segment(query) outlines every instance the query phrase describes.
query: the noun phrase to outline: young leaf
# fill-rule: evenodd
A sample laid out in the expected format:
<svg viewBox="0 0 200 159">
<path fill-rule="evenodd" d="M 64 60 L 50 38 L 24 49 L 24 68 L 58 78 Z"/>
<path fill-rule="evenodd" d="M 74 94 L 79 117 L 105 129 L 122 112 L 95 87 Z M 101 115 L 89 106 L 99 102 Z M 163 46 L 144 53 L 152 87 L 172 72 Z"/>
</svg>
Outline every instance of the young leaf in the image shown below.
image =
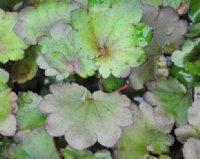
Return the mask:
<svg viewBox="0 0 200 159">
<path fill-rule="evenodd" d="M 197 59 L 193 57 L 196 55 L 198 55 L 199 47 L 200 39 L 198 38 L 194 40 L 186 40 L 183 44 L 181 48 L 181 50 L 177 50 L 173 52 L 171 59 L 174 64 L 179 67 L 185 67 L 185 61 L 186 63 L 189 59 L 193 59 L 195 60 Z"/>
<path fill-rule="evenodd" d="M 148 158 L 150 154 L 151 153 L 159 155 L 168 151 L 168 147 L 173 144 L 173 138 L 169 134 L 173 126 L 173 121 L 169 120 L 167 117 L 160 113 L 156 112 L 154 108 L 146 103 L 144 102 L 140 104 L 139 109 L 138 108 L 134 106 L 133 109 L 134 124 L 133 125 L 129 127 L 124 129 L 121 137 L 118 144 L 118 149 L 117 154 L 119 159 L 141 159 Z"/>
<path fill-rule="evenodd" d="M 65 159 L 112 159 L 110 153 L 106 151 L 98 152 L 94 154 L 93 154 L 89 151 L 79 151 L 73 148 L 68 146 L 68 147 L 65 148 L 67 149 L 62 149 L 61 151 L 62 157 L 63 155 Z"/>
<path fill-rule="evenodd" d="M 34 47 L 30 47 L 26 52 L 24 59 L 21 60 L 14 63 L 11 68 L 11 73 L 10 71 L 11 78 L 13 82 L 23 83 L 27 82 L 27 81 L 32 79 L 36 74 L 38 69 L 36 63 L 36 55 L 37 57 Z"/>
<path fill-rule="evenodd" d="M 199 159 L 200 153 L 200 140 L 194 138 L 190 138 L 190 140 L 189 138 L 185 144 L 184 143 L 183 151 L 184 159 Z"/>
<path fill-rule="evenodd" d="M 16 119 L 13 113 L 15 113 L 16 110 L 17 112 L 17 102 L 16 104 L 17 97 L 15 93 L 11 92 L 11 90 L 9 89 L 7 89 L 0 92 L 0 104 L 1 102 L 0 109 L 0 134 L 4 135 L 5 136 L 11 136 L 15 134 L 16 128 Z"/>
<path fill-rule="evenodd" d="M 18 124 L 18 128 L 21 132 L 23 130 L 32 129 L 38 127 L 44 124 L 45 120 L 46 119 L 44 114 L 39 110 L 39 104 L 41 100 L 41 97 L 36 94 L 31 92 L 26 92 L 28 93 L 21 93 L 19 96 L 18 102 L 19 108 L 18 112 L 16 113 L 17 123 Z"/>
<path fill-rule="evenodd" d="M 73 2 L 71 3 L 64 0 L 54 1 L 56 0 L 48 0 L 35 7 L 28 7 L 23 10 L 20 12 L 18 20 L 15 26 L 14 30 L 18 36 L 19 36 L 24 40 L 26 44 L 31 45 L 33 45 L 37 43 L 38 38 L 44 35 L 48 35 L 51 28 L 51 27 L 59 21 L 66 23 L 66 24 L 70 22 L 70 15 L 71 11 L 78 8 L 79 6 L 78 4 Z"/>
<path fill-rule="evenodd" d="M 161 9 L 157 9 L 153 7 L 145 5 L 143 10 L 144 10 L 142 21 L 147 24 L 151 27 L 153 28 L 153 38 L 147 48 L 148 51 L 153 53 L 157 52 L 159 53 L 163 52 L 170 53 L 174 50 L 177 49 L 184 39 L 184 37 L 183 37 L 187 30 L 187 22 L 179 19 L 179 15 L 170 7 L 166 7 Z"/>
<path fill-rule="evenodd" d="M 46 123 L 46 127 L 49 134 L 53 136 L 60 136 L 64 135 L 67 142 L 72 146 L 77 149 L 83 149 L 92 146 L 97 140 L 102 146 L 112 147 L 116 143 L 119 138 L 121 134 L 121 127 L 127 126 L 132 124 L 132 116 L 129 107 L 131 102 L 126 96 L 115 93 L 107 94 L 100 91 L 95 92 L 92 94 L 85 88 L 74 83 L 71 84 L 54 85 L 50 87 L 51 94 L 44 97 L 40 104 L 41 111 L 47 113 L 48 117 Z"/>
<path fill-rule="evenodd" d="M 168 79 L 160 79 L 154 82 L 151 82 L 147 83 L 147 87 L 150 92 L 147 92 L 144 97 L 146 101 L 152 105 L 156 106 L 156 109 L 175 121 L 179 124 L 186 124 L 187 122 L 187 110 L 191 104 L 192 100 L 192 98 L 189 93 L 183 85 L 176 80 L 172 78 Z"/>
<path fill-rule="evenodd" d="M 16 61 L 23 58 L 24 56 L 24 51 L 27 47 L 23 41 L 23 40 L 18 37 L 13 30 L 15 23 L 16 23 L 18 14 L 17 13 L 5 12 L 4 11 L 0 9 L 0 44 L 1 42 L 0 49 L 0 61 L 1 63 L 5 63 L 9 61 L 9 60 Z"/>
<path fill-rule="evenodd" d="M 144 41 L 140 42 L 139 39 L 144 38 L 137 35 L 145 28 L 138 28 L 134 26 L 138 24 L 142 16 L 142 9 L 139 1 L 135 0 L 122 0 L 112 1 L 114 0 L 99 1 L 89 0 L 88 10 L 82 9 L 77 10 L 73 12 L 71 16 L 72 20 L 72 26 L 74 30 L 70 34 L 70 38 L 73 43 L 73 47 L 77 50 L 77 54 L 81 57 L 87 57 L 94 60 L 97 66 L 99 71 L 103 78 L 107 78 L 111 74 L 117 77 L 126 77 L 130 72 L 130 67 L 136 67 L 140 65 L 145 59 L 145 55 L 144 51 L 141 47 Z"/>
<path fill-rule="evenodd" d="M 58 155 L 57 155 L 55 147 L 54 148 L 53 138 L 49 136 L 44 128 L 38 128 L 40 129 L 35 129 L 30 131 L 22 132 L 18 132 L 15 136 L 14 141 L 15 139 L 16 144 L 12 144 L 9 149 L 9 158 L 16 159 L 59 159 Z"/>
<path fill-rule="evenodd" d="M 200 7 L 200 1 L 196 0 L 190 0 L 190 4 L 189 13 L 188 12 L 190 19 L 194 22 L 200 22 L 200 9 L 199 11 Z"/>
<path fill-rule="evenodd" d="M 85 78 L 88 76 L 92 76 L 95 72 L 96 68 L 93 61 L 88 59 L 89 58 L 82 58 L 77 55 L 75 51 L 67 37 L 68 34 L 71 30 L 71 26 L 67 25 L 61 21 L 60 21 L 55 24 L 51 27 L 50 34 L 51 35 L 40 38 L 38 46 L 39 57 L 37 59 L 37 64 L 38 64 L 40 68 L 45 69 L 45 75 L 48 76 L 55 76 L 59 80 L 66 78 L 70 75 L 76 73 Z"/>
</svg>

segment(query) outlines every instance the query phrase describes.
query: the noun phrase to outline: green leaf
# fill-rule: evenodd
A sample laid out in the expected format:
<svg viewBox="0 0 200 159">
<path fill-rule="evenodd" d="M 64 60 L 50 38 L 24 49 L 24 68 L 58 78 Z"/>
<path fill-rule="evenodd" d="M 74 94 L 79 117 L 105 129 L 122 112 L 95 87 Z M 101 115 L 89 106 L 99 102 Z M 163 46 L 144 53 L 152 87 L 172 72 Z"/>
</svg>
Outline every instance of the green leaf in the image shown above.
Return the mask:
<svg viewBox="0 0 200 159">
<path fill-rule="evenodd" d="M 192 86 L 196 83 L 198 82 L 199 78 L 187 72 L 182 68 L 176 67 L 178 66 L 173 66 L 171 70 L 170 69 L 170 74 L 175 78 L 179 80 L 180 82 L 184 84 L 184 86 L 188 87 Z"/>
<path fill-rule="evenodd" d="M 145 5 L 143 10 L 144 10 L 142 21 L 147 24 L 151 27 L 153 28 L 153 37 L 150 43 L 147 47 L 146 50 L 152 54 L 156 54 L 164 52 L 165 53 L 170 53 L 174 50 L 177 49 L 184 39 L 184 37 L 183 37 L 187 30 L 187 22 L 179 19 L 179 15 L 170 7 L 167 7 L 160 9 Z"/>
<path fill-rule="evenodd" d="M 14 63 L 11 68 L 11 73 L 10 71 L 11 78 L 13 82 L 17 82 L 21 84 L 27 82 L 29 80 L 33 79 L 36 75 L 38 69 L 36 63 L 36 55 L 37 57 L 34 47 L 32 47 L 27 50 L 26 49 L 26 53 L 24 59 L 21 60 Z"/>
<path fill-rule="evenodd" d="M 39 37 L 43 36 L 44 35 L 49 35 L 49 31 L 53 25 L 57 23 L 59 21 L 66 23 L 66 24 L 70 22 L 70 15 L 71 11 L 78 8 L 80 6 L 76 3 L 70 3 L 63 0 L 56 1 L 52 0 L 48 0 L 35 7 L 28 7 L 23 10 L 20 12 L 18 21 L 16 25 L 15 26 L 14 30 L 17 34 L 19 36 L 24 40 L 26 44 L 31 45 L 33 45 L 37 43 Z"/>
<path fill-rule="evenodd" d="M 184 86 L 176 80 L 172 78 L 168 79 L 159 79 L 156 81 L 147 83 L 147 87 L 149 91 L 149 92 L 146 93 L 144 97 L 146 101 L 152 105 L 156 106 L 156 109 L 158 109 L 158 111 L 163 113 L 167 116 L 175 121 L 176 123 L 181 124 L 186 124 L 187 122 L 187 110 L 191 104 L 192 100 L 191 96 Z"/>
<path fill-rule="evenodd" d="M 115 78 L 115 77 L 111 75 L 112 76 L 107 77 L 109 78 L 103 79 L 102 78 L 101 83 L 104 90 L 105 91 L 110 93 L 118 89 L 126 84 L 125 79 L 119 78 Z"/>
<path fill-rule="evenodd" d="M 93 154 L 89 151 L 77 151 L 77 150 L 73 148 L 68 146 L 69 147 L 65 147 L 67 148 L 61 150 L 62 157 L 63 155 L 65 159 L 112 159 L 110 153 L 106 151 L 98 152 L 97 152 L 94 154 Z"/>
<path fill-rule="evenodd" d="M 151 153 L 159 155 L 168 151 L 168 147 L 173 144 L 173 137 L 169 135 L 170 132 L 173 126 L 173 122 L 167 118 L 163 114 L 156 112 L 156 110 L 151 106 L 144 102 L 142 102 L 139 107 L 139 109 L 135 106 L 134 105 L 133 110 L 134 123 L 133 125 L 129 127 L 124 129 L 121 137 L 118 144 L 118 148 L 117 155 L 120 155 L 119 159 L 141 159 L 148 158 L 150 154 Z"/>
<path fill-rule="evenodd" d="M 73 46 L 80 57 L 86 57 L 90 59 L 95 60 L 95 63 L 101 75 L 105 78 L 109 77 L 110 73 L 116 77 L 127 77 L 130 72 L 130 67 L 137 67 L 143 62 L 145 58 L 145 54 L 142 48 L 145 40 L 140 39 L 144 37 L 139 36 L 144 28 L 142 27 L 138 27 L 132 26 L 138 24 L 142 16 L 142 11 L 141 4 L 136 0 L 116 0 L 118 1 L 108 0 L 103 1 L 89 0 L 89 6 L 88 11 L 83 9 L 77 10 L 71 13 L 73 31 L 70 34 L 70 38 L 73 42 Z"/>
<path fill-rule="evenodd" d="M 53 138 L 49 136 L 44 128 L 38 128 L 40 129 L 35 129 L 31 131 L 22 132 L 18 132 L 15 136 L 15 140 L 16 144 L 11 145 L 9 149 L 9 158 L 16 159 L 59 159 L 58 154 L 57 156 L 56 150 L 54 146 Z"/>
<path fill-rule="evenodd" d="M 21 131 L 22 130 L 32 129 L 38 127 L 39 127 L 44 124 L 45 120 L 46 119 L 44 114 L 39 110 L 39 104 L 42 98 L 36 94 L 31 92 L 26 92 L 28 93 L 21 93 L 19 96 L 18 102 L 19 108 L 18 112 L 16 114 L 17 121 L 18 125 L 18 129 Z"/>
<path fill-rule="evenodd" d="M 6 13 L 2 10 L 0 8 L 0 25 L 1 23 L 0 30 L 0 44 L 1 42 L 0 49 L 0 61 L 1 63 L 5 63 L 9 61 L 9 60 L 16 61 L 23 58 L 24 56 L 24 51 L 27 47 L 23 41 L 17 36 L 13 30 L 15 23 L 16 23 L 18 14 L 16 13 L 6 12 Z"/>
<path fill-rule="evenodd" d="M 8 9 L 13 9 L 13 7 L 18 3 L 23 1 L 21 0 L 1 0 L 0 3 L 0 8 L 5 9 L 5 10 Z"/>
<path fill-rule="evenodd" d="M 48 76 L 56 76 L 57 80 L 62 80 L 72 74 L 76 73 L 85 78 L 88 76 L 92 76 L 95 72 L 96 68 L 93 61 L 88 59 L 89 58 L 82 58 L 77 55 L 69 40 L 67 38 L 68 33 L 71 31 L 71 26 L 67 25 L 61 21 L 60 21 L 55 24 L 52 27 L 50 31 L 50 35 L 45 37 L 41 38 L 38 43 L 39 43 L 38 48 L 39 56 L 37 59 L 37 64 L 38 64 L 40 68 L 45 69 L 45 75 Z"/>
<path fill-rule="evenodd" d="M 121 128 L 132 124 L 132 116 L 129 107 L 131 102 L 126 96 L 116 93 L 106 94 L 101 91 L 97 91 L 92 94 L 85 88 L 74 83 L 73 84 L 69 84 L 65 84 L 57 85 L 51 85 L 50 90 L 51 94 L 44 97 L 40 104 L 41 111 L 47 113 L 48 117 L 46 123 L 46 127 L 50 135 L 55 136 L 60 136 L 64 135 L 67 142 L 72 146 L 77 149 L 82 149 L 87 148 L 95 144 L 96 140 L 102 145 L 108 147 L 112 147 L 116 143 L 120 136 L 121 132 Z"/>
<path fill-rule="evenodd" d="M 200 22 L 200 1 L 196 0 L 190 0 L 190 4 L 189 13 L 188 12 L 190 19 L 194 22 Z"/>
<path fill-rule="evenodd" d="M 16 128 L 16 119 L 13 113 L 15 113 L 17 110 L 17 102 L 16 104 L 17 97 L 15 93 L 11 92 L 11 90 L 9 89 L 5 89 L 7 90 L 0 91 L 0 104 L 1 102 L 0 109 L 0 134 L 4 135 L 5 136 L 11 136 L 15 134 Z"/>
<path fill-rule="evenodd" d="M 187 32 L 186 36 L 190 38 L 191 37 L 195 37 L 199 35 L 200 35 L 200 23 L 197 23 L 190 25 Z"/>
<path fill-rule="evenodd" d="M 184 143 L 183 151 L 184 159 L 199 159 L 200 153 L 200 140 L 194 138 L 190 138 L 190 140 L 189 138 L 185 144 Z"/>
</svg>

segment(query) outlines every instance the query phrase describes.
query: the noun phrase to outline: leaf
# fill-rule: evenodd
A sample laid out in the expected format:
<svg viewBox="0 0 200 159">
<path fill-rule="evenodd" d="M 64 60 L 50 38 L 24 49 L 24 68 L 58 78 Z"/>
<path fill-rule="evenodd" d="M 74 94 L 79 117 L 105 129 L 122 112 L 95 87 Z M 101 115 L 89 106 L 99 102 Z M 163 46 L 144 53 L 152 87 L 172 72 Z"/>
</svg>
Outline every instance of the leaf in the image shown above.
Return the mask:
<svg viewBox="0 0 200 159">
<path fill-rule="evenodd" d="M 139 90 L 144 88 L 144 83 L 148 81 L 148 80 L 152 80 L 155 79 L 155 76 L 163 76 L 167 77 L 169 73 L 168 74 L 166 59 L 163 55 L 149 55 L 146 62 L 141 66 L 137 68 L 132 68 L 132 71 L 129 77 L 129 80 L 131 85 L 135 90 Z"/>
<path fill-rule="evenodd" d="M 198 56 L 198 52 L 199 48 L 200 39 L 197 39 L 193 40 L 186 40 L 183 44 L 181 50 L 178 50 L 174 51 L 171 58 L 172 62 L 179 67 L 185 67 L 185 62 L 187 62 L 193 59 L 197 60 L 196 59 L 195 57 L 194 59 L 194 56 Z"/>
<path fill-rule="evenodd" d="M 4 90 L 8 88 L 8 85 L 6 83 L 8 82 L 9 78 L 9 73 L 3 69 L 1 67 L 0 70 L 0 91 Z"/>
<path fill-rule="evenodd" d="M 39 37 L 50 34 L 49 33 L 49 31 L 53 25 L 57 23 L 59 21 L 66 23 L 66 24 L 70 22 L 70 15 L 71 11 L 78 8 L 80 6 L 76 3 L 70 3 L 63 0 L 56 1 L 52 0 L 48 0 L 35 7 L 28 7 L 23 10 L 20 12 L 18 21 L 15 26 L 14 30 L 18 36 L 19 36 L 24 40 L 26 44 L 31 45 L 35 45 L 37 42 Z"/>
<path fill-rule="evenodd" d="M 95 92 L 92 94 L 85 88 L 74 83 L 73 84 L 69 84 L 65 84 L 57 85 L 51 85 L 50 90 L 51 94 L 44 97 L 40 104 L 41 111 L 47 113 L 48 117 L 46 122 L 46 126 L 48 133 L 52 136 L 60 136 L 64 135 L 67 142 L 73 147 L 80 150 L 92 146 L 97 141 L 102 145 L 108 147 L 112 147 L 116 143 L 120 136 L 121 132 L 121 127 L 127 126 L 132 124 L 132 117 L 131 113 L 128 108 L 131 102 L 127 97 L 116 93 L 107 94 L 100 91 Z"/>
<path fill-rule="evenodd" d="M 17 121 L 18 125 L 18 129 L 21 131 L 23 130 L 32 129 L 38 127 L 39 127 L 44 124 L 45 120 L 46 119 L 44 114 L 39 110 L 39 104 L 42 98 L 36 94 L 31 92 L 26 92 L 28 93 L 20 93 L 18 101 L 19 109 L 17 113 L 16 114 Z"/>
<path fill-rule="evenodd" d="M 175 121 L 176 123 L 181 124 L 186 124 L 187 122 L 187 110 L 191 104 L 192 103 L 192 99 L 189 93 L 184 86 L 175 79 L 171 78 L 169 79 L 159 79 L 156 81 L 147 83 L 147 87 L 149 91 L 150 92 L 145 93 L 144 97 L 147 102 L 154 106 L 156 106 L 156 109 L 158 109 L 158 111 L 163 113 L 167 116 Z"/>
<path fill-rule="evenodd" d="M 192 107 L 191 106 L 188 110 L 188 124 L 186 124 L 177 128 L 175 131 L 175 133 L 179 141 L 183 143 L 187 141 L 188 138 L 192 137 L 199 138 L 200 140 L 200 124 L 199 126 L 200 120 L 199 121 L 200 117 L 200 114 L 199 116 L 200 108 L 200 100 L 197 100 L 193 102 Z"/>
<path fill-rule="evenodd" d="M 0 30 L 0 44 L 1 42 L 0 49 L 0 61 L 1 63 L 5 63 L 9 61 L 9 60 L 16 61 L 23 58 L 24 54 L 24 51 L 27 47 L 23 41 L 17 36 L 13 30 L 15 23 L 16 23 L 18 14 L 17 13 L 13 13 L 5 12 L 4 11 L 0 9 L 0 25 L 1 23 Z"/>
<path fill-rule="evenodd" d="M 26 52 L 26 54 L 24 58 L 24 59 L 21 60 L 14 63 L 11 68 L 11 73 L 10 71 L 11 78 L 13 82 L 17 82 L 21 84 L 26 82 L 34 78 L 36 74 L 38 69 L 36 63 L 36 53 L 34 47 L 30 47 Z"/>
<path fill-rule="evenodd" d="M 8 159 L 8 155 L 7 152 L 9 144 L 13 143 L 12 142 L 12 140 L 7 137 L 1 137 L 0 142 L 0 158 L 3 159 Z"/>
<path fill-rule="evenodd" d="M 11 145 L 9 149 L 9 158 L 16 159 L 59 159 L 55 149 L 52 137 L 49 136 L 44 128 L 38 128 L 40 129 L 35 129 L 31 131 L 22 132 L 18 132 L 15 136 L 15 140 L 16 144 Z"/>
<path fill-rule="evenodd" d="M 197 23 L 190 25 L 187 32 L 186 36 L 190 38 L 191 37 L 195 37 L 199 35 L 200 35 L 200 23 Z"/>
<path fill-rule="evenodd" d="M 16 128 L 16 119 L 13 113 L 17 110 L 17 102 L 16 104 L 17 97 L 15 93 L 11 92 L 11 90 L 9 89 L 5 89 L 7 90 L 0 91 L 0 104 L 1 102 L 0 109 L 0 134 L 4 135 L 5 136 L 11 136 L 15 134 Z"/>
<path fill-rule="evenodd" d="M 65 147 L 67 148 L 61 150 L 62 157 L 63 155 L 65 159 L 112 159 L 110 153 L 106 151 L 102 151 L 101 153 L 101 151 L 94 154 L 93 154 L 89 151 L 77 151 L 77 150 L 73 148 L 68 146 L 69 147 Z"/>
<path fill-rule="evenodd" d="M 161 9 L 157 9 L 153 7 L 145 5 L 143 11 L 143 16 L 142 21 L 147 24 L 151 27 L 153 28 L 153 37 L 150 43 L 147 47 L 148 52 L 155 53 L 162 53 L 162 52 L 166 53 L 170 53 L 174 50 L 177 49 L 184 39 L 184 37 L 183 37 L 187 30 L 187 22 L 179 19 L 179 15 L 170 7 L 166 7 Z"/>
<path fill-rule="evenodd" d="M 119 78 L 115 78 L 115 77 L 111 75 L 112 76 L 107 77 L 109 78 L 104 79 L 103 78 L 100 82 L 103 88 L 103 90 L 110 93 L 120 88 L 126 84 L 125 79 Z"/>
<path fill-rule="evenodd" d="M 162 0 L 141 0 L 141 2 L 145 5 L 150 5 L 156 7 L 158 7 L 162 5 Z"/>
<path fill-rule="evenodd" d="M 148 104 L 144 102 L 142 102 L 139 107 L 139 110 L 138 108 L 134 106 L 133 109 L 134 124 L 133 125 L 129 127 L 124 129 L 121 137 L 118 144 L 118 150 L 117 154 L 120 156 L 119 159 L 141 159 L 148 158 L 149 155 L 150 157 L 150 153 L 160 155 L 168 151 L 168 147 L 173 144 L 173 137 L 169 135 L 170 132 L 173 126 L 173 121 L 169 120 L 167 117 L 160 113 L 156 112 L 154 108 Z"/>
<path fill-rule="evenodd" d="M 180 68 L 174 65 L 170 71 L 170 75 L 171 75 L 183 84 L 185 85 L 183 86 L 189 87 L 195 85 L 195 83 L 197 83 L 199 79 L 199 77 L 197 77 L 187 72 L 182 68 Z"/>
<path fill-rule="evenodd" d="M 0 8 L 5 9 L 9 9 L 7 8 L 11 9 L 18 3 L 19 3 L 23 0 L 1 0 L 0 3 Z"/>
<path fill-rule="evenodd" d="M 185 159 L 199 159 L 200 153 L 200 140 L 193 138 L 189 138 L 191 139 L 188 139 L 186 143 L 184 145 L 183 150 L 183 154 Z"/>
<path fill-rule="evenodd" d="M 45 69 L 45 75 L 48 76 L 56 76 L 57 80 L 62 80 L 72 74 L 76 73 L 85 78 L 88 76 L 92 76 L 95 72 L 96 69 L 93 61 L 88 59 L 89 58 L 81 58 L 77 56 L 75 51 L 71 45 L 70 41 L 66 38 L 68 34 L 71 30 L 71 26 L 67 25 L 61 21 L 60 21 L 55 24 L 52 27 L 50 31 L 50 35 L 42 38 L 38 41 L 39 45 L 38 48 L 39 56 L 37 59 L 37 64 L 38 64 L 40 68 Z"/>
<path fill-rule="evenodd" d="M 142 9 L 139 1 L 135 0 L 120 0 L 116 1 L 110 0 L 103 1 L 89 0 L 88 10 L 80 9 L 75 11 L 71 13 L 73 31 L 71 32 L 69 36 L 77 53 L 81 57 L 86 57 L 95 61 L 95 63 L 98 68 L 99 72 L 104 78 L 108 78 L 110 74 L 114 75 L 116 77 L 127 77 L 130 72 L 130 67 L 136 67 L 140 65 L 145 59 L 145 54 L 142 48 L 145 40 L 140 40 L 144 38 L 140 35 L 144 27 L 138 27 L 132 26 L 138 24 L 142 16 Z"/>
<path fill-rule="evenodd" d="M 190 19 L 194 22 L 200 22 L 200 11 L 199 13 L 200 5 L 200 1 L 196 0 L 190 0 L 190 6 L 188 16 L 189 14 Z"/>
</svg>

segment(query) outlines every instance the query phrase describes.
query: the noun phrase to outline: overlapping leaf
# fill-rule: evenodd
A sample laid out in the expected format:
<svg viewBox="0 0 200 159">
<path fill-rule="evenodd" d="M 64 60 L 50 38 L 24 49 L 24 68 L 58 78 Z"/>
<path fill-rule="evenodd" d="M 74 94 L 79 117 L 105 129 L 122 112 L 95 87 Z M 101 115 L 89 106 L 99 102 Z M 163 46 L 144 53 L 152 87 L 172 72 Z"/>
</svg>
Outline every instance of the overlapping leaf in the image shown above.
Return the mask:
<svg viewBox="0 0 200 159">
<path fill-rule="evenodd" d="M 1 134 L 5 136 L 11 136 L 15 134 L 16 128 L 16 119 L 14 114 L 17 110 L 17 106 L 16 102 L 17 98 L 16 94 L 10 91 L 12 90 L 9 89 L 5 89 L 0 92 L 0 125 L 0 134 Z"/>
<path fill-rule="evenodd" d="M 173 121 L 172 121 L 162 114 L 155 111 L 155 109 L 151 106 L 144 102 L 142 104 L 141 102 L 139 109 L 138 108 L 134 106 L 133 109 L 134 124 L 133 125 L 129 127 L 124 129 L 121 137 L 118 144 L 117 159 L 142 159 L 147 158 L 151 156 L 150 153 L 156 154 L 159 155 L 168 151 L 168 146 L 172 145 L 173 141 L 173 139 L 169 134 L 173 126 Z"/>
<path fill-rule="evenodd" d="M 36 74 L 38 69 L 37 67 L 36 60 L 36 55 L 37 57 L 35 50 L 33 46 L 26 51 L 26 55 L 25 55 L 24 59 L 21 60 L 16 62 L 12 65 L 10 73 L 12 81 L 14 82 L 23 83 L 28 82 L 26 81 L 30 80 L 35 77 Z"/>
<path fill-rule="evenodd" d="M 18 132 L 15 136 L 15 142 L 16 144 L 11 145 L 9 151 L 9 158 L 16 159 L 59 159 L 57 152 L 56 154 L 56 149 L 55 149 L 52 137 L 49 136 L 44 128 L 38 128 L 40 129 L 35 129 L 31 131 L 22 132 Z"/>
<path fill-rule="evenodd" d="M 194 40 L 189 40 L 185 41 L 182 47 L 182 50 L 178 50 L 173 53 L 171 58 L 175 65 L 177 65 L 179 67 L 184 67 L 185 70 L 194 75 L 200 75 L 200 70 L 199 68 L 200 64 L 200 60 L 198 59 L 199 55 L 200 45 L 200 39 L 198 38 Z"/>
<path fill-rule="evenodd" d="M 23 58 L 24 54 L 24 50 L 27 47 L 21 38 L 18 37 L 13 30 L 15 24 L 17 20 L 17 13 L 13 13 L 7 12 L 7 13 L 0 9 L 0 25 L 1 23 L 0 30 L 0 44 L 1 42 L 0 49 L 0 61 L 1 63 L 5 63 L 11 60 L 15 61 Z"/>
<path fill-rule="evenodd" d="M 45 96 L 40 105 L 40 110 L 48 114 L 48 117 L 46 123 L 46 127 L 50 135 L 55 136 L 60 136 L 64 135 L 67 142 L 72 146 L 77 149 L 83 149 L 89 147 L 93 145 L 98 141 L 102 145 L 109 147 L 111 147 L 116 143 L 119 138 L 121 134 L 121 127 L 127 126 L 132 123 L 132 116 L 130 111 L 128 107 L 130 106 L 130 100 L 125 96 L 115 93 L 107 94 L 100 91 L 95 92 L 92 94 L 85 88 L 74 83 L 75 84 L 69 84 L 55 85 L 51 86 L 50 90 L 51 94 Z"/>
<path fill-rule="evenodd" d="M 37 43 L 38 38 L 44 35 L 49 35 L 49 30 L 50 32 L 51 27 L 59 21 L 66 23 L 66 24 L 70 22 L 70 14 L 73 10 L 78 8 L 80 6 L 76 3 L 72 2 L 73 3 L 67 2 L 66 1 L 66 0 L 53 1 L 55 0 L 48 0 L 35 7 L 28 7 L 26 8 L 20 12 L 18 21 L 14 29 L 17 35 L 21 37 L 25 42 L 26 44 L 33 45 Z"/>
<path fill-rule="evenodd" d="M 31 92 L 26 92 L 28 93 L 21 93 L 19 96 L 18 102 L 19 108 L 18 112 L 16 114 L 17 121 L 18 125 L 18 129 L 20 130 L 24 130 L 31 129 L 38 127 L 44 124 L 45 120 L 46 119 L 44 114 L 39 110 L 39 104 L 42 98 L 36 94 Z"/>
<path fill-rule="evenodd" d="M 77 50 L 79 57 L 87 57 L 94 60 L 96 64 L 101 75 L 106 78 L 111 74 L 117 77 L 126 77 L 130 71 L 130 67 L 137 67 L 143 62 L 145 58 L 145 54 L 141 46 L 144 43 L 139 41 L 140 38 L 144 38 L 137 34 L 140 33 L 143 28 L 139 28 L 132 26 L 138 24 L 142 16 L 142 9 L 139 1 L 135 0 L 120 0 L 116 1 L 108 0 L 106 1 L 89 1 L 89 6 L 88 11 L 84 9 L 81 9 L 73 12 L 71 17 L 72 19 L 73 32 L 70 33 L 70 38 L 73 42 L 73 47 Z"/>
<path fill-rule="evenodd" d="M 67 37 L 68 34 L 71 30 L 71 26 L 67 25 L 61 21 L 60 21 L 55 24 L 52 27 L 50 31 L 50 35 L 45 37 L 40 38 L 39 42 L 38 40 L 39 45 L 38 49 L 39 55 L 37 62 L 40 68 L 45 69 L 45 74 L 48 76 L 55 76 L 60 80 L 66 78 L 71 74 L 77 73 L 81 76 L 85 78 L 85 77 L 93 75 L 95 72 L 96 68 L 93 61 L 88 59 L 87 57 L 83 58 L 79 57 L 76 53 L 70 42 Z"/>
<path fill-rule="evenodd" d="M 147 47 L 147 50 L 152 53 L 159 53 L 163 52 L 170 53 L 174 50 L 177 49 L 184 39 L 183 35 L 186 33 L 187 29 L 187 22 L 179 19 L 179 15 L 170 7 L 166 7 L 161 9 L 157 9 L 153 7 L 145 5 L 143 10 L 144 10 L 142 21 L 147 24 L 151 27 L 153 28 L 153 38 L 150 43 Z"/>
<path fill-rule="evenodd" d="M 193 137 L 200 139 L 200 119 L 199 121 L 200 117 L 199 113 L 200 111 L 200 101 L 198 100 L 197 100 L 193 102 L 192 107 L 191 106 L 188 110 L 188 123 L 190 124 L 186 124 L 179 127 L 175 130 L 176 135 L 179 141 L 183 143 L 187 141 L 188 138 Z"/>
<path fill-rule="evenodd" d="M 194 138 L 190 138 L 190 140 L 189 138 L 185 144 L 184 143 L 183 154 L 185 159 L 199 159 L 200 153 L 200 140 Z"/>
<path fill-rule="evenodd" d="M 152 105 L 157 106 L 156 109 L 164 114 L 175 121 L 179 124 L 186 124 L 187 122 L 187 110 L 191 104 L 192 100 L 191 96 L 184 86 L 175 79 L 171 78 L 169 79 L 160 79 L 154 82 L 151 82 L 147 83 L 147 87 L 150 92 L 147 92 L 144 97 L 146 101 Z"/>
<path fill-rule="evenodd" d="M 89 151 L 78 151 L 73 148 L 68 146 L 67 148 L 62 150 L 61 152 L 62 156 L 64 156 L 65 159 L 112 159 L 110 153 L 106 151 L 98 152 L 94 154 L 93 154 Z"/>
</svg>

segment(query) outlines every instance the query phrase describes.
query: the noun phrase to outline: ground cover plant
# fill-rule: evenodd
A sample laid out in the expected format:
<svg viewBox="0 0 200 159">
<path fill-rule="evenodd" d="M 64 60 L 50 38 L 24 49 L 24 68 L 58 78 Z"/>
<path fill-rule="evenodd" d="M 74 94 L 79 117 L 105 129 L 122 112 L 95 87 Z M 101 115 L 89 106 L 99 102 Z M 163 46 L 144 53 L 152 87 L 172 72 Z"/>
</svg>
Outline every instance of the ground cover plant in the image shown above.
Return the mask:
<svg viewBox="0 0 200 159">
<path fill-rule="evenodd" d="M 200 159 L 200 26 L 200 0 L 194 0 L 0 0 L 0 7 L 0 151 L 0 159 Z"/>
</svg>

